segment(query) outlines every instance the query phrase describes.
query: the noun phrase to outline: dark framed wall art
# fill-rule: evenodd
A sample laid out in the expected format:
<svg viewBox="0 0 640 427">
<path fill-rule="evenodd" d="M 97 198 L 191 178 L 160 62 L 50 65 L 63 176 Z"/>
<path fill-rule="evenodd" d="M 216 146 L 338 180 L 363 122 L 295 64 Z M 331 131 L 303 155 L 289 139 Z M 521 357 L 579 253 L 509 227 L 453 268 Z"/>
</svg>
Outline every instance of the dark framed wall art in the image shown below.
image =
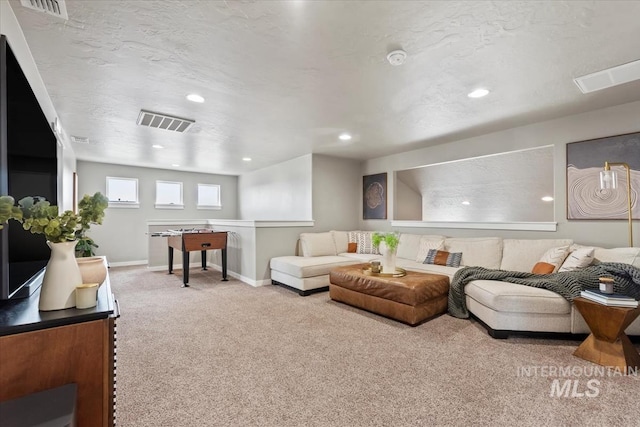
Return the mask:
<svg viewBox="0 0 640 427">
<path fill-rule="evenodd" d="M 363 219 L 387 219 L 387 172 L 378 174 L 363 176 Z"/>
<path fill-rule="evenodd" d="M 631 198 L 633 219 L 640 219 L 640 205 L 638 201 L 638 195 L 640 191 L 640 133 L 633 133 L 571 143 L 567 144 L 566 168 L 567 174 L 567 219 L 571 220 L 588 219 L 628 219 L 627 188 L 626 168 L 620 166 L 610 168 L 616 171 L 618 178 L 618 188 L 614 190 L 600 190 L 600 171 L 604 169 L 605 162 L 615 163 L 624 162 L 629 165 L 631 177 Z"/>
</svg>

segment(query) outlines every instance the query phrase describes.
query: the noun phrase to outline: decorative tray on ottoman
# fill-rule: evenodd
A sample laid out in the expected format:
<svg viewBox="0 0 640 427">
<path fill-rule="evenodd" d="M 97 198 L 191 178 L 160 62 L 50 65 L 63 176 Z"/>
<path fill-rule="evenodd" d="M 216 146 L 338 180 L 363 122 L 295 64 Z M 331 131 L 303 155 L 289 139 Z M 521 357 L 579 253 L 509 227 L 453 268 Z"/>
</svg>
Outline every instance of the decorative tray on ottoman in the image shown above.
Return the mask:
<svg viewBox="0 0 640 427">
<path fill-rule="evenodd" d="M 402 277 L 406 276 L 406 272 L 405 270 L 401 268 L 397 268 L 395 269 L 395 273 L 381 273 L 383 272 L 376 273 L 372 272 L 370 267 L 363 267 L 362 272 L 364 274 L 369 276 L 384 277 L 396 277 L 394 278 Z"/>
</svg>

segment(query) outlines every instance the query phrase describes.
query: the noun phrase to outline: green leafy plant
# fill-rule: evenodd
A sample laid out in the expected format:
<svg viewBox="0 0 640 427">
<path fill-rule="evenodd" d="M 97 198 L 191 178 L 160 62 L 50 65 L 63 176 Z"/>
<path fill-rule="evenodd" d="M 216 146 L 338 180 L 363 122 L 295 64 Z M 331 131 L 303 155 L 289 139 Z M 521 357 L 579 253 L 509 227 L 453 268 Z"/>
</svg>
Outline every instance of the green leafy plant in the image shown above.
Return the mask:
<svg viewBox="0 0 640 427">
<path fill-rule="evenodd" d="M 82 257 L 86 257 L 95 255 L 94 249 L 100 247 L 90 238 L 86 234 L 92 224 L 102 224 L 104 217 L 104 212 L 108 205 L 108 198 L 97 191 L 93 196 L 85 195 L 78 204 L 80 223 L 80 229 L 76 230 L 75 235 L 78 242 L 76 246 L 76 255 Z"/>
<path fill-rule="evenodd" d="M 372 243 L 374 247 L 378 248 L 381 242 L 384 242 L 388 249 L 395 252 L 398 246 L 400 237 L 399 233 L 395 232 L 384 233 L 374 232 L 372 236 Z"/>
<path fill-rule="evenodd" d="M 21 198 L 16 205 L 14 198 L 10 196 L 0 196 L 0 229 L 3 228 L 3 224 L 12 219 L 22 223 L 23 228 L 34 234 L 44 234 L 47 240 L 56 243 L 81 239 L 89 240 L 93 245 L 93 247 L 97 247 L 93 241 L 85 235 L 91 224 L 101 224 L 108 202 L 105 196 L 98 192 L 91 196 L 85 195 L 79 205 L 79 214 L 74 214 L 70 209 L 60 214 L 57 206 L 51 204 L 45 198 L 38 196 Z"/>
<path fill-rule="evenodd" d="M 76 257 L 90 257 L 95 255 L 95 249 L 99 247 L 94 241 L 94 240 L 87 236 L 82 236 L 84 237 L 79 238 L 76 247 Z"/>
<path fill-rule="evenodd" d="M 2 229 L 4 224 L 10 219 L 14 219 L 18 221 L 22 221 L 22 211 L 19 206 L 15 206 L 15 201 L 13 197 L 9 196 L 0 196 L 0 229 Z"/>
</svg>

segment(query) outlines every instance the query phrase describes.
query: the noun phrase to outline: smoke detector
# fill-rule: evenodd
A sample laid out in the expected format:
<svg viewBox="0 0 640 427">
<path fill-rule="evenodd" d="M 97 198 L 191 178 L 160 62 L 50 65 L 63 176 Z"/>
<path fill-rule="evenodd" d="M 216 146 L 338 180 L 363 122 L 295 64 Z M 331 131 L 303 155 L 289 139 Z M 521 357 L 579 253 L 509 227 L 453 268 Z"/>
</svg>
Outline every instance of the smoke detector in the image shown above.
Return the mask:
<svg viewBox="0 0 640 427">
<path fill-rule="evenodd" d="M 399 49 L 400 50 L 395 50 L 388 53 L 387 58 L 387 59 L 391 65 L 396 66 L 402 65 L 407 57 L 407 53 L 403 50 Z"/>
</svg>

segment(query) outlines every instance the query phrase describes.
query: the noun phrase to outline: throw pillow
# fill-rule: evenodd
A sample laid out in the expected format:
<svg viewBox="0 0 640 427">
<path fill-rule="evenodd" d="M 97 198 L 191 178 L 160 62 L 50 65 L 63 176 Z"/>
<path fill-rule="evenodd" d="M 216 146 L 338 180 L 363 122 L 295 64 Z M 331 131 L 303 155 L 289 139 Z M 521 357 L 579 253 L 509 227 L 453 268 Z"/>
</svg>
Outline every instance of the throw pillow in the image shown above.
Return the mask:
<svg viewBox="0 0 640 427">
<path fill-rule="evenodd" d="M 534 266 L 531 272 L 535 274 L 549 274 L 553 273 L 556 267 L 555 265 L 544 262 L 539 262 L 534 265 Z"/>
<path fill-rule="evenodd" d="M 378 249 L 373 247 L 372 238 L 372 232 L 365 232 L 358 231 L 354 232 L 349 232 L 349 243 L 357 243 L 356 253 L 361 254 L 379 254 Z"/>
<path fill-rule="evenodd" d="M 592 263 L 594 259 L 594 254 L 595 248 L 591 247 L 585 247 L 572 251 L 568 256 L 564 262 L 561 266 L 558 271 L 561 272 L 567 271 L 571 271 L 586 267 Z"/>
<path fill-rule="evenodd" d="M 353 242 L 349 242 L 351 243 L 348 243 L 348 248 L 347 252 L 350 253 L 356 253 L 357 251 L 357 243 Z"/>
<path fill-rule="evenodd" d="M 554 265 L 554 272 L 556 272 L 567 256 L 569 251 L 569 245 L 549 249 L 545 252 L 539 261 L 542 262 Z"/>
<path fill-rule="evenodd" d="M 420 240 L 418 251 L 416 257 L 416 261 L 423 264 L 430 250 L 439 250 L 444 249 L 444 239 L 440 238 L 430 238 L 423 236 Z"/>
<path fill-rule="evenodd" d="M 453 253 L 432 249 L 427 252 L 428 253 L 423 263 L 423 264 L 427 264 L 442 265 L 452 267 L 459 267 L 462 257 L 462 253 Z"/>
</svg>

